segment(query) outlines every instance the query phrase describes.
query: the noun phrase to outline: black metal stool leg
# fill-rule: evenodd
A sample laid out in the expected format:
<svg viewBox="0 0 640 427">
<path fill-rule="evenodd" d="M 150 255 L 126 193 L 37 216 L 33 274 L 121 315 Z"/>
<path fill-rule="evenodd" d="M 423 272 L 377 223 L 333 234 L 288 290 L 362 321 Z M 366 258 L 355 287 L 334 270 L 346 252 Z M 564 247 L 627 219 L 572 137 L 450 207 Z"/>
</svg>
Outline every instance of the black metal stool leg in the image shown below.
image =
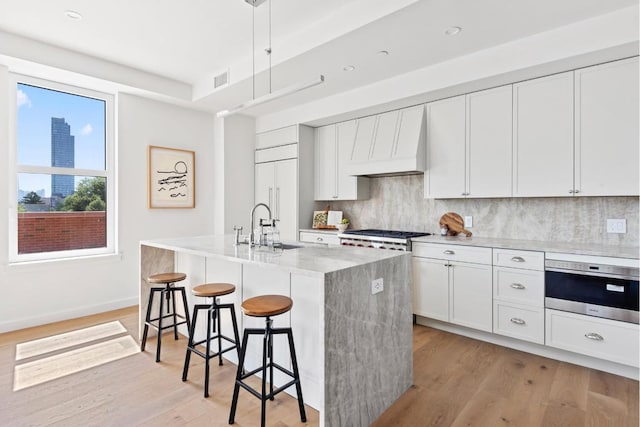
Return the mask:
<svg viewBox="0 0 640 427">
<path fill-rule="evenodd" d="M 181 292 L 184 308 L 185 316 L 185 320 L 187 325 L 187 329 L 190 330 L 191 328 L 191 323 L 189 319 L 189 317 L 188 304 L 186 294 L 184 287 L 178 287 L 180 288 L 176 288 Z"/>
<path fill-rule="evenodd" d="M 221 320 L 222 314 L 215 298 L 213 303 L 215 308 L 215 312 L 217 316 L 217 324 L 218 332 L 217 336 L 218 346 L 218 352 L 219 366 L 223 366 L 222 353 L 222 337 Z"/>
<path fill-rule="evenodd" d="M 207 313 L 207 326 L 206 341 L 205 364 L 205 372 L 204 397 L 209 397 L 208 386 L 209 385 L 210 355 L 211 330 L 212 326 L 212 316 L 213 314 L 210 308 Z"/>
<path fill-rule="evenodd" d="M 163 307 L 165 295 L 164 295 L 166 291 L 161 291 L 160 300 L 159 314 L 158 323 L 157 346 L 156 351 L 156 363 L 160 362 L 161 341 L 162 337 L 162 329 L 163 311 Z"/>
<path fill-rule="evenodd" d="M 177 323 L 178 325 L 176 306 L 175 289 L 169 288 L 169 293 L 171 298 L 173 314 L 174 336 L 174 340 L 178 340 L 178 330 Z"/>
<path fill-rule="evenodd" d="M 270 376 L 269 383 L 270 383 L 269 400 L 274 401 L 273 386 L 274 382 L 273 375 L 273 336 L 270 330 L 271 323 L 272 321 L 267 317 L 267 330 L 269 330 L 267 343 L 268 347 L 269 371 L 269 378 Z"/>
<path fill-rule="evenodd" d="M 241 378 L 243 371 L 247 345 L 248 339 L 248 331 L 244 330 L 243 338 L 240 352 L 239 353 L 239 359 L 235 382 L 229 419 L 229 424 L 234 424 L 236 410 Z"/>
<path fill-rule="evenodd" d="M 303 399 L 300 381 L 300 377 L 297 362 L 296 354 L 295 350 L 293 336 L 292 331 L 289 327 L 287 334 L 289 343 L 291 359 L 295 382 L 297 397 L 298 395 L 298 401 L 301 420 L 302 422 L 306 422 L 306 416 Z"/>
<path fill-rule="evenodd" d="M 148 303 L 148 305 L 145 318 L 145 324 L 143 332 L 143 334 L 141 342 L 141 351 L 145 351 L 145 348 L 148 334 L 149 324 L 149 323 L 151 319 L 151 314 L 153 299 L 154 292 L 153 289 L 150 289 L 150 293 Z"/>
<path fill-rule="evenodd" d="M 197 323 L 197 318 L 198 310 L 194 306 L 193 319 L 189 328 L 189 339 L 186 353 L 185 358 L 185 362 L 183 370 L 182 382 L 187 380 L 188 371 L 190 362 L 190 358 L 193 346 L 195 331 L 195 327 Z"/>
<path fill-rule="evenodd" d="M 240 355 L 241 349 L 241 343 L 238 330 L 236 317 L 235 314 L 235 310 L 233 304 L 230 304 L 229 308 L 231 312 L 232 323 L 237 354 Z"/>
<path fill-rule="evenodd" d="M 270 335 L 270 320 L 268 316 L 266 321 L 267 325 L 263 339 L 262 371 L 262 376 L 261 403 L 261 427 L 265 427 L 266 417 L 266 402 L 267 398 L 266 391 L 267 369 L 267 362 L 268 346 Z"/>
</svg>

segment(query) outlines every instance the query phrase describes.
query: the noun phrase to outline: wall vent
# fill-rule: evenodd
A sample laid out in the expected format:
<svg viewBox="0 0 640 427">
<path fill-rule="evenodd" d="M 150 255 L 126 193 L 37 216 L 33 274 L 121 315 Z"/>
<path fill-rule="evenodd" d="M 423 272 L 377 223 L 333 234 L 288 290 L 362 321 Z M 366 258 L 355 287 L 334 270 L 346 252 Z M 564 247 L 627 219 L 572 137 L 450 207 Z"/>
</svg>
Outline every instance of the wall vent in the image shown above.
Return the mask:
<svg viewBox="0 0 640 427">
<path fill-rule="evenodd" d="M 214 77 L 214 89 L 216 89 L 222 86 L 228 85 L 229 81 L 228 76 L 229 78 L 229 72 L 228 70 Z"/>
</svg>

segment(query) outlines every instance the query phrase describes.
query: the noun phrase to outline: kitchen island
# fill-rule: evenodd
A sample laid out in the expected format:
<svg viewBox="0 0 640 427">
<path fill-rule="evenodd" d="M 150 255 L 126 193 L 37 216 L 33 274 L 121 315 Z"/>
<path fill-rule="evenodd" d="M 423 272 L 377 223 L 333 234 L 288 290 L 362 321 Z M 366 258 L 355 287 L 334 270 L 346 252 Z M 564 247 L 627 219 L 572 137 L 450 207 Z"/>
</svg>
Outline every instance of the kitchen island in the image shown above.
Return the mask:
<svg viewBox="0 0 640 427">
<path fill-rule="evenodd" d="M 319 411 L 321 426 L 368 426 L 411 386 L 413 373 L 412 350 L 412 291 L 411 254 L 407 252 L 372 250 L 367 248 L 308 246 L 284 250 L 275 250 L 267 248 L 251 249 L 246 245 L 233 245 L 233 235 L 189 237 L 140 242 L 140 323 L 143 327 L 150 286 L 145 279 L 151 274 L 166 271 L 180 271 L 187 274 L 187 279 L 181 283 L 189 290 L 194 286 L 209 282 L 229 282 L 236 285 L 236 293 L 222 298 L 222 302 L 234 302 L 240 327 L 264 327 L 264 321 L 242 315 L 240 305 L 243 300 L 257 295 L 278 294 L 290 296 L 293 301 L 292 311 L 274 318 L 274 327 L 291 326 L 293 331 L 305 403 Z M 274 336 L 274 360 L 284 366 L 290 366 L 286 341 Z M 259 365 L 261 340 L 250 341 L 247 351 L 248 368 Z M 382 290 L 373 294 L 372 281 L 382 278 Z M 230 318 L 223 317 L 223 331 L 230 331 Z M 237 363 L 236 352 L 224 353 L 233 363 Z M 189 305 L 201 303 L 188 292 Z M 275 375 L 274 382 L 276 386 L 284 382 L 284 377 Z M 205 333 L 200 325 L 197 332 L 201 336 Z M 182 334 L 188 334 L 183 324 Z M 296 393 L 292 386 L 287 392 Z"/>
</svg>

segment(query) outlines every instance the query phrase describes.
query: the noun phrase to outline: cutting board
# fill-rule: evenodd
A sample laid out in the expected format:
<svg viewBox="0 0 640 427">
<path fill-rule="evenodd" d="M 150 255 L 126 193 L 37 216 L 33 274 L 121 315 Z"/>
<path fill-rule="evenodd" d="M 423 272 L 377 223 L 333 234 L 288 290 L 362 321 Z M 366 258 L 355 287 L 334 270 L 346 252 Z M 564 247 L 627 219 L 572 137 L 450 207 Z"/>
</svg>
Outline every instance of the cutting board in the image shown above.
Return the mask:
<svg viewBox="0 0 640 427">
<path fill-rule="evenodd" d="M 439 223 L 441 227 L 445 226 L 449 229 L 448 235 L 454 236 L 461 232 L 465 234 L 469 238 L 473 233 L 464 228 L 464 221 L 462 217 L 458 214 L 454 212 L 446 212 L 440 219 Z"/>
</svg>

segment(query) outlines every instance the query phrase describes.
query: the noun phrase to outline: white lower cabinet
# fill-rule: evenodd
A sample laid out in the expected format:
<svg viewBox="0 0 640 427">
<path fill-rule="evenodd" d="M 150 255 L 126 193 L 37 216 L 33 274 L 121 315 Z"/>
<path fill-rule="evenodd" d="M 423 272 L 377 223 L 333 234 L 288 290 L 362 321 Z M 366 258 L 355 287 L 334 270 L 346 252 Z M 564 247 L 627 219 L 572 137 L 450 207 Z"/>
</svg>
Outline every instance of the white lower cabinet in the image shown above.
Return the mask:
<svg viewBox="0 0 640 427">
<path fill-rule="evenodd" d="M 500 302 L 494 302 L 494 311 L 493 315 L 494 333 L 540 344 L 544 344 L 545 329 L 544 328 L 544 308 Z"/>
<path fill-rule="evenodd" d="M 636 367 L 640 366 L 639 341 L 639 326 L 634 324 L 572 313 L 546 309 L 546 345 L 557 348 Z"/>
<path fill-rule="evenodd" d="M 449 286 L 447 261 L 423 258 L 413 256 L 413 276 L 414 290 L 413 294 L 414 314 L 447 322 L 449 321 Z"/>
<path fill-rule="evenodd" d="M 490 332 L 492 331 L 492 281 L 491 248 L 476 248 L 453 245 L 417 243 L 413 243 L 414 288 L 414 314 L 432 318 Z M 475 263 L 479 260 L 488 260 L 487 264 Z M 439 256 L 439 258 L 428 258 L 423 255 Z M 476 262 L 465 262 L 471 259 Z"/>
<path fill-rule="evenodd" d="M 493 329 L 494 333 L 540 344 L 544 344 L 545 331 L 544 310 L 544 252 L 502 249 L 493 249 L 493 290 L 494 306 Z"/>
<path fill-rule="evenodd" d="M 450 308 L 450 321 L 456 324 L 485 331 L 492 332 L 492 270 L 491 265 L 486 265 L 457 262 L 449 262 Z"/>
</svg>

